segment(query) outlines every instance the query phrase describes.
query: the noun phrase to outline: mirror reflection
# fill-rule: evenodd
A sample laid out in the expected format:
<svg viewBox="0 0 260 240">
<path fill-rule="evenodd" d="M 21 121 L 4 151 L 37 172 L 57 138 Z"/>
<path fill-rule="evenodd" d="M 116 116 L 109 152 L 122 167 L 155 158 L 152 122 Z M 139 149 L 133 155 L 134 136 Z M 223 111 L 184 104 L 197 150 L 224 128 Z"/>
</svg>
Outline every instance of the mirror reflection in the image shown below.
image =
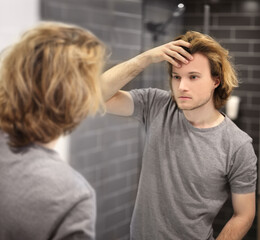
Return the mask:
<svg viewBox="0 0 260 240">
<path fill-rule="evenodd" d="M 215 0 L 202 1 L 138 0 L 83 0 L 39 0 L 38 4 L 32 5 L 32 9 L 24 9 L 25 15 L 24 22 L 11 32 L 6 26 L 2 26 L 1 50 L 15 38 L 16 33 L 41 20 L 54 21 L 78 25 L 92 32 L 105 43 L 107 49 L 104 70 L 101 83 L 108 114 L 88 117 L 68 136 L 59 140 L 60 145 L 56 146 L 63 159 L 84 176 L 96 192 L 97 213 L 96 226 L 96 240 L 119 240 L 133 239 L 219 239 L 230 239 L 227 234 L 249 240 L 257 239 L 257 218 L 254 214 L 257 197 L 255 193 L 256 179 L 256 161 L 260 153 L 259 133 L 259 61 L 260 43 L 259 26 L 259 1 Z M 8 18 L 9 26 L 18 26 L 14 16 L 2 15 Z M 3 10 L 12 6 L 1 3 Z M 237 215 L 243 220 L 236 226 Z M 167 57 L 160 55 L 166 52 Z M 212 39 L 202 34 L 208 34 Z"/>
</svg>

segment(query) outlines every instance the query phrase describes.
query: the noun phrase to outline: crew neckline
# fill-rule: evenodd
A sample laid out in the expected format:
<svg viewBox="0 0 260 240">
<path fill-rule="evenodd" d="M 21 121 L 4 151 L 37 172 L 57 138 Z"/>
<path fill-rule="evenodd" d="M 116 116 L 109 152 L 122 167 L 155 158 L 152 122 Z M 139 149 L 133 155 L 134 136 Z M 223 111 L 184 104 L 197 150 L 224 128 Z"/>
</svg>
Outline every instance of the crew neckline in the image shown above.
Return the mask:
<svg viewBox="0 0 260 240">
<path fill-rule="evenodd" d="M 43 150 L 43 151 L 48 153 L 56 157 L 60 157 L 59 156 L 58 152 L 54 149 L 48 148 L 43 146 L 36 143 L 32 143 L 32 145 L 35 149 L 36 148 Z"/>
<path fill-rule="evenodd" d="M 216 126 L 208 128 L 198 128 L 193 126 L 186 118 L 182 110 L 180 110 L 180 113 L 183 120 L 185 124 L 190 130 L 198 132 L 211 132 L 217 130 L 221 128 L 225 125 L 226 125 L 227 117 L 223 112 L 219 112 L 224 116 L 224 120 Z"/>
</svg>

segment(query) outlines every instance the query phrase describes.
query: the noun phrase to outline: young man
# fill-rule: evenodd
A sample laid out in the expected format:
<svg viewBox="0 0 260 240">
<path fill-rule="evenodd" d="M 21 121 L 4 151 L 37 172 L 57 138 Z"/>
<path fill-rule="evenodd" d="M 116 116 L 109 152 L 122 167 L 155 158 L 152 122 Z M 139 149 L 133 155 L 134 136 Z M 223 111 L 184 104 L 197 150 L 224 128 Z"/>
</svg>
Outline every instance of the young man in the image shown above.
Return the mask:
<svg viewBox="0 0 260 240">
<path fill-rule="evenodd" d="M 235 72 L 229 60 L 228 52 L 224 49 L 211 37 L 195 32 L 190 31 L 169 43 L 147 51 L 109 70 L 103 74 L 103 92 L 106 100 L 107 112 L 123 116 L 131 116 L 139 120 L 145 127 L 147 134 L 143 155 L 142 166 L 137 197 L 131 224 L 131 239 L 137 240 L 164 239 L 184 240 L 188 239 L 197 240 L 213 240 L 212 222 L 227 198 L 231 194 L 234 211 L 234 215 L 225 226 L 217 239 L 241 240 L 251 226 L 255 213 L 256 158 L 252 145 L 252 139 L 238 128 L 227 116 L 219 111 L 229 97 L 232 90 L 238 84 Z M 135 90 L 128 92 L 119 90 L 150 64 L 165 60 L 169 62 L 169 68 L 171 92 L 151 88 Z"/>
<path fill-rule="evenodd" d="M 95 192 L 87 181 L 62 160 L 53 149 L 56 141 L 60 136 L 72 131 L 87 115 L 96 113 L 103 104 L 102 94 L 100 88 L 100 74 L 103 62 L 104 46 L 93 34 L 76 26 L 54 23 L 44 23 L 26 32 L 18 42 L 3 52 L 0 71 L 0 180 L 0 240 L 55 240 L 83 239 L 91 240 L 95 238 L 95 223 L 96 213 Z"/>
</svg>

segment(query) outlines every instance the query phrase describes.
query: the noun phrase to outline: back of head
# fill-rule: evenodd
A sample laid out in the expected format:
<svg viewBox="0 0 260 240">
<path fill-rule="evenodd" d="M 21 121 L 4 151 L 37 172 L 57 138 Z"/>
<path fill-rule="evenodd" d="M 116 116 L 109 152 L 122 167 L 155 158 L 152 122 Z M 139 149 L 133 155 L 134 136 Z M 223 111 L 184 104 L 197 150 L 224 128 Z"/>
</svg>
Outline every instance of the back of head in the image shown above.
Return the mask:
<svg viewBox="0 0 260 240">
<path fill-rule="evenodd" d="M 208 58 L 210 66 L 211 76 L 214 77 L 218 77 L 220 81 L 220 85 L 215 89 L 214 94 L 214 98 L 213 98 L 216 109 L 220 109 L 223 105 L 224 106 L 234 87 L 238 87 L 238 82 L 235 70 L 234 69 L 230 60 L 229 52 L 225 49 L 215 40 L 211 37 L 207 35 L 194 31 L 189 31 L 182 35 L 177 37 L 173 40 L 183 40 L 187 42 L 191 43 L 191 46 L 188 50 L 190 54 L 198 53 L 202 54 Z M 169 71 L 170 77 L 172 72 L 172 65 L 169 64 Z"/>
<path fill-rule="evenodd" d="M 16 147 L 24 146 L 34 142 L 47 143 L 57 138 L 61 135 L 71 132 L 87 115 L 95 114 L 98 110 L 102 109 L 103 104 L 99 77 L 103 64 L 104 46 L 93 34 L 81 28 L 76 26 L 58 23 L 47 22 L 39 25 L 25 33 L 18 42 L 4 51 L 2 57 L 0 71 L 0 128 L 9 135 L 10 141 L 10 145 Z"/>
</svg>

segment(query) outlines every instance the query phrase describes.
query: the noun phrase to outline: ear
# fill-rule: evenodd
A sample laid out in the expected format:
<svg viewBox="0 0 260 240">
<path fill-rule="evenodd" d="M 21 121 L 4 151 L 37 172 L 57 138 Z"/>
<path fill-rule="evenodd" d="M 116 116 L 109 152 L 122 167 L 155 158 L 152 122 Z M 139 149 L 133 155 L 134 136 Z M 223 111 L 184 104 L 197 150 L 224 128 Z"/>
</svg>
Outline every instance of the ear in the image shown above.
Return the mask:
<svg viewBox="0 0 260 240">
<path fill-rule="evenodd" d="M 221 82 L 219 77 L 214 77 L 213 79 L 214 83 L 214 87 L 216 88 L 220 85 L 220 81 Z"/>
</svg>

